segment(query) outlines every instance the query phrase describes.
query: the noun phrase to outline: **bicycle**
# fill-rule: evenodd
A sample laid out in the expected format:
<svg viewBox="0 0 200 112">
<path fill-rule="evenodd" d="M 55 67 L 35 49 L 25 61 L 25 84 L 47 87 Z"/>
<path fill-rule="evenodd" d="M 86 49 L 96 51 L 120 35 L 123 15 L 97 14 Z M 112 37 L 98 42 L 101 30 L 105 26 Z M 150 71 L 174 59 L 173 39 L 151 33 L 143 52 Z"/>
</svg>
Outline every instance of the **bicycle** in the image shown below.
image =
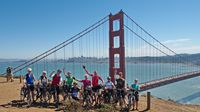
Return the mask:
<svg viewBox="0 0 200 112">
<path fill-rule="evenodd" d="M 124 97 L 123 97 L 125 93 L 123 89 L 117 89 L 116 94 L 117 92 L 116 97 L 115 101 L 116 105 L 115 108 L 117 105 L 117 103 L 119 103 L 121 110 L 123 108 L 124 104 L 122 103 L 126 103 L 124 101 Z"/>
<path fill-rule="evenodd" d="M 130 89 L 128 93 L 128 106 L 127 104 L 129 111 L 131 109 L 131 105 L 132 106 L 135 99 L 135 91 Z"/>
<path fill-rule="evenodd" d="M 62 88 L 63 91 L 62 91 L 64 95 L 64 101 L 68 99 L 69 101 L 71 98 L 71 86 L 67 85 L 63 85 Z"/>
<path fill-rule="evenodd" d="M 23 101 L 24 101 L 24 100 L 26 97 L 27 93 L 27 89 L 25 85 L 22 87 L 21 86 L 20 93 L 20 100 Z"/>
<path fill-rule="evenodd" d="M 51 85 L 49 83 L 47 86 L 47 90 L 46 94 L 47 98 L 47 102 L 50 104 L 53 94 L 53 92 L 51 88 Z"/>
<path fill-rule="evenodd" d="M 114 89 L 104 89 L 103 94 L 104 103 L 113 103 L 114 99 L 114 95 L 113 92 L 114 94 Z"/>
<path fill-rule="evenodd" d="M 29 107 L 31 104 L 31 96 L 30 85 L 28 84 L 29 85 L 25 85 L 21 88 L 20 93 L 20 100 L 25 101 L 26 98 L 26 101 Z"/>
<path fill-rule="evenodd" d="M 86 87 L 86 88 L 83 93 L 83 105 L 85 103 L 84 107 L 89 108 L 92 104 L 91 90 L 92 90 L 90 86 Z"/>
</svg>

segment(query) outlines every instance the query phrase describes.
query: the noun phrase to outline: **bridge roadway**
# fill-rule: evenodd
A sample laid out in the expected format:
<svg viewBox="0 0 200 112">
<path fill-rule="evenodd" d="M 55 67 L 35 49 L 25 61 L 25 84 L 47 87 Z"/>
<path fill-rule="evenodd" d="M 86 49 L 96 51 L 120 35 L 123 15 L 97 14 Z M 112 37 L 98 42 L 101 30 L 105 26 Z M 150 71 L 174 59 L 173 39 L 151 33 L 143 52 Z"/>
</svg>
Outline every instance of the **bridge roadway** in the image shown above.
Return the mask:
<svg viewBox="0 0 200 112">
<path fill-rule="evenodd" d="M 194 72 L 189 72 L 177 75 L 172 76 L 159 79 L 150 81 L 149 82 L 141 83 L 140 86 L 140 91 L 144 91 L 155 88 L 169 84 L 180 81 L 195 77 L 200 76 L 200 71 L 192 71 Z"/>
</svg>

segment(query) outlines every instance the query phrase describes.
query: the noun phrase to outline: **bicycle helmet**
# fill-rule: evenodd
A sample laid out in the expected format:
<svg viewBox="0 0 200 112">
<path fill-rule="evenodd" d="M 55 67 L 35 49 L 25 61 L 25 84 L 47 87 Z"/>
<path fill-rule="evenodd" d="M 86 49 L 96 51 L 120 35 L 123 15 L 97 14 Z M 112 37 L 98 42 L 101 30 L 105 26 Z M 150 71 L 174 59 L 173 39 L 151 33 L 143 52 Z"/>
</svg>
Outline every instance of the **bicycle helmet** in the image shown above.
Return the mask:
<svg viewBox="0 0 200 112">
<path fill-rule="evenodd" d="M 47 74 L 47 71 L 43 71 L 43 74 Z"/>
<path fill-rule="evenodd" d="M 109 76 L 108 75 L 107 80 L 110 80 L 112 78 Z"/>
<path fill-rule="evenodd" d="M 31 68 L 27 68 L 27 71 L 30 72 L 33 70 Z"/>
</svg>

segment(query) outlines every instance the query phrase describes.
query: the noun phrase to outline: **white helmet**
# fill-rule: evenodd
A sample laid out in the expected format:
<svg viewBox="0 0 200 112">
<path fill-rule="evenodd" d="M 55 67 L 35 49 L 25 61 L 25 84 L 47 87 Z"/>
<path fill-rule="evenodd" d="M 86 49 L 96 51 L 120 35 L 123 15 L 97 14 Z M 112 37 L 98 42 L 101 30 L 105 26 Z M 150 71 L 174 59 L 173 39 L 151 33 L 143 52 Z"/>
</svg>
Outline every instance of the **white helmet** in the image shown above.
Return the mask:
<svg viewBox="0 0 200 112">
<path fill-rule="evenodd" d="M 31 68 L 27 68 L 27 71 L 30 72 L 33 70 Z"/>
<path fill-rule="evenodd" d="M 47 74 L 47 71 L 43 71 L 43 74 Z"/>
<path fill-rule="evenodd" d="M 88 77 L 88 74 L 84 74 L 84 77 Z"/>
</svg>

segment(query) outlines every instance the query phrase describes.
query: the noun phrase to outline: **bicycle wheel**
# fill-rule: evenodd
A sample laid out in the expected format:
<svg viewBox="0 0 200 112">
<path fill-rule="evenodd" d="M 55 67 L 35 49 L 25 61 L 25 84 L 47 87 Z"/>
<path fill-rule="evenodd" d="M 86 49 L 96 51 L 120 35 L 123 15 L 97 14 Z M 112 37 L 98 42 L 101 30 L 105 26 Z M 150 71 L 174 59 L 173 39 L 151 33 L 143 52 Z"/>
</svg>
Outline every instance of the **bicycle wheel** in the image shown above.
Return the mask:
<svg viewBox="0 0 200 112">
<path fill-rule="evenodd" d="M 130 94 L 128 97 L 128 109 L 130 110 L 131 109 L 132 101 L 132 96 Z"/>
<path fill-rule="evenodd" d="M 31 95 L 30 91 L 29 89 L 27 97 L 27 103 L 29 107 L 31 104 L 31 97 L 30 93 Z"/>
<path fill-rule="evenodd" d="M 25 89 L 21 88 L 20 93 L 20 100 L 23 101 L 25 97 L 24 95 L 25 93 L 24 94 L 24 90 Z"/>
</svg>

